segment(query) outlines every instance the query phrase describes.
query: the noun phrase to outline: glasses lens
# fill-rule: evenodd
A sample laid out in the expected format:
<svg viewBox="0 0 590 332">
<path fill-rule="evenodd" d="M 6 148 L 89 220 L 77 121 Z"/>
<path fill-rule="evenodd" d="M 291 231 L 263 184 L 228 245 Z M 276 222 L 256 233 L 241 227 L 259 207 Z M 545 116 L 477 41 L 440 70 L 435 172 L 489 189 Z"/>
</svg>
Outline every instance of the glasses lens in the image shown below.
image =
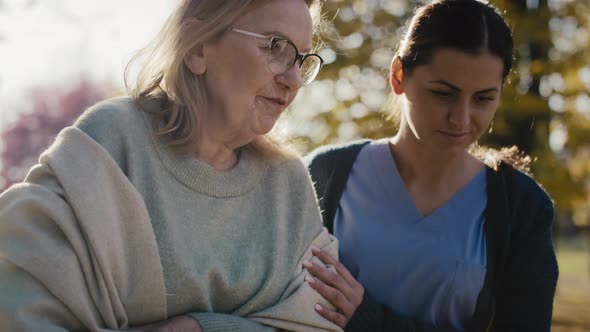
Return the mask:
<svg viewBox="0 0 590 332">
<path fill-rule="evenodd" d="M 301 76 L 303 80 L 303 85 L 306 85 L 312 82 L 316 77 L 320 70 L 322 63 L 322 61 L 320 57 L 314 54 L 310 54 L 305 57 L 303 62 L 300 68 Z"/>
<path fill-rule="evenodd" d="M 293 64 L 297 52 L 295 47 L 286 40 L 278 40 L 273 46 L 269 52 L 268 65 L 270 70 L 275 74 L 281 74 L 288 70 Z"/>
</svg>

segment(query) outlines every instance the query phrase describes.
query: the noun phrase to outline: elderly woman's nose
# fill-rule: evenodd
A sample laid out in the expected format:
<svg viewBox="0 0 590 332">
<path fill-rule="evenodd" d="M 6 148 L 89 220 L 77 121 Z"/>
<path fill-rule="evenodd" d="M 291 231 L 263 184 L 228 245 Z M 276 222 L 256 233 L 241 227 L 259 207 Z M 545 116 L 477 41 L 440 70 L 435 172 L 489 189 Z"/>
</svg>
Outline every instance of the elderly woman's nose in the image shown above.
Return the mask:
<svg viewBox="0 0 590 332">
<path fill-rule="evenodd" d="M 278 83 L 284 86 L 290 90 L 295 90 L 300 88 L 303 84 L 303 80 L 299 65 L 297 62 L 291 66 L 288 70 L 281 74 L 275 76 Z"/>
</svg>

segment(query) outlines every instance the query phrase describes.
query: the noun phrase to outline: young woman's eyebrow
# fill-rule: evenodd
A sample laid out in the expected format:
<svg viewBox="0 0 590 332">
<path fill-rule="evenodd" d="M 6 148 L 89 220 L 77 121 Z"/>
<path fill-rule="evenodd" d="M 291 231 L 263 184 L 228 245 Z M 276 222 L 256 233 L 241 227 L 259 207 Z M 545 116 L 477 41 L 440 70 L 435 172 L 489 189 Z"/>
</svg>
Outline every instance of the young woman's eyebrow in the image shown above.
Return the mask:
<svg viewBox="0 0 590 332">
<path fill-rule="evenodd" d="M 446 86 L 456 91 L 460 91 L 462 90 L 458 87 L 446 81 L 442 80 L 435 80 L 433 81 L 428 82 L 430 83 L 441 84 Z M 477 91 L 476 93 L 482 93 L 495 92 L 499 92 L 499 89 L 495 87 L 490 87 L 492 88 L 489 88 Z"/>
</svg>

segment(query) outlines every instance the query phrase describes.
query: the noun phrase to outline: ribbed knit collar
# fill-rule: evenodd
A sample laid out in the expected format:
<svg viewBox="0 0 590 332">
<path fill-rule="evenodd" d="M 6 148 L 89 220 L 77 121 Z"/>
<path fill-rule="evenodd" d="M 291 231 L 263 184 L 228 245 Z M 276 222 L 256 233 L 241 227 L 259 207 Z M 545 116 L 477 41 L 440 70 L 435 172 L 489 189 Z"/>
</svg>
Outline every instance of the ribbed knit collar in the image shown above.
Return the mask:
<svg viewBox="0 0 590 332">
<path fill-rule="evenodd" d="M 152 143 L 157 153 L 159 158 L 167 170 L 180 182 L 189 188 L 193 190 L 209 196 L 222 198 L 239 196 L 244 194 L 253 189 L 256 184 L 260 181 L 266 169 L 266 165 L 263 160 L 247 149 L 240 149 L 237 164 L 231 169 L 227 171 L 218 171 L 206 162 L 198 159 L 191 155 L 185 155 L 174 152 L 166 146 L 154 135 L 152 130 L 147 130 L 150 134 Z M 149 123 L 151 121 L 148 115 L 144 113 L 144 118 L 147 129 L 152 128 Z"/>
<path fill-rule="evenodd" d="M 239 154 L 239 158 L 237 164 L 231 169 L 227 171 L 219 171 L 215 169 L 206 162 L 189 155 L 182 155 L 175 153 L 160 143 L 156 142 L 156 148 L 162 162 L 172 175 L 179 181 L 194 190 L 207 195 L 215 197 L 233 197 L 242 195 L 253 189 L 256 184 L 260 181 L 264 173 L 266 166 L 264 162 L 252 152 L 247 149 L 242 149 Z"/>
<path fill-rule="evenodd" d="M 233 197 L 242 195 L 253 189 L 256 184 L 260 181 L 266 169 L 267 165 L 264 161 L 253 152 L 248 149 L 242 149 L 239 151 L 237 164 L 230 170 L 226 171 L 218 171 L 206 162 L 198 159 L 191 155 L 184 155 L 176 153 L 162 143 L 153 133 L 152 119 L 149 115 L 138 109 L 143 114 L 144 122 L 152 139 L 151 140 L 163 164 L 172 175 L 179 181 L 191 189 L 209 196 L 224 198 L 225 197 Z M 148 101 L 142 106 L 148 108 L 160 107 L 156 101 Z"/>
</svg>

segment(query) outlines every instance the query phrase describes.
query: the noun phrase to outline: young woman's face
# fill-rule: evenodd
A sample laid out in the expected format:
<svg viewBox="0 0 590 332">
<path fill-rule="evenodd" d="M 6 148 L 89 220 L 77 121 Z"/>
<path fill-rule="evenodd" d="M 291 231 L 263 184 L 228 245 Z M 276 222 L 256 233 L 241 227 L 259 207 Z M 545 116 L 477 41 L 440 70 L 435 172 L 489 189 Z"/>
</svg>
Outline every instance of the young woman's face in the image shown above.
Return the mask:
<svg viewBox="0 0 590 332">
<path fill-rule="evenodd" d="M 295 97 L 303 82 L 297 64 L 285 72 L 277 75 L 270 71 L 267 65 L 270 41 L 235 32 L 227 31 L 217 40 L 207 43 L 203 47 L 202 58 L 196 59 L 203 62 L 205 68 L 203 73 L 208 94 L 209 106 L 205 114 L 205 126 L 213 125 L 216 130 L 224 132 L 228 140 L 246 143 L 259 135 L 266 134 L 272 129 L 280 115 Z M 292 42 L 301 53 L 308 53 L 312 47 L 313 28 L 309 8 L 304 0 L 269 0 L 257 6 L 233 22 L 232 27 L 238 29 L 258 34 L 286 39 Z"/>
<path fill-rule="evenodd" d="M 501 58 L 488 52 L 482 52 L 478 54 L 471 54 L 458 50 L 449 48 L 436 51 L 433 55 L 431 63 L 417 66 L 409 74 L 404 74 L 401 68 L 401 63 L 394 64 L 392 70 L 392 83 L 395 93 L 404 94 L 405 103 L 402 126 L 407 126 L 405 132 L 420 143 L 437 152 L 449 151 L 460 152 L 479 139 L 489 126 L 498 106 L 503 80 L 503 62 Z"/>
</svg>

